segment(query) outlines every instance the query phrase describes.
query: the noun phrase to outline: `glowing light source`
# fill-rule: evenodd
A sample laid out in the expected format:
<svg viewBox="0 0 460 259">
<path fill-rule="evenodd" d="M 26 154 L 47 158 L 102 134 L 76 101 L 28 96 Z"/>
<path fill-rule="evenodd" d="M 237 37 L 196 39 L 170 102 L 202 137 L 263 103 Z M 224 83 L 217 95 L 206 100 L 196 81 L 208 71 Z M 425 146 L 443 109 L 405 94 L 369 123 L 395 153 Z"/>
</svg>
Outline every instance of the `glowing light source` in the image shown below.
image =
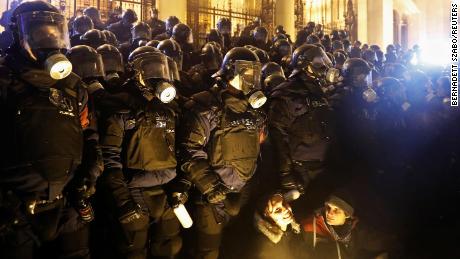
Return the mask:
<svg viewBox="0 0 460 259">
<path fill-rule="evenodd" d="M 401 13 L 407 14 L 409 15 L 419 13 L 420 11 L 415 3 L 411 0 L 398 0 L 396 1 L 395 2 L 395 9 L 397 10 Z"/>
<path fill-rule="evenodd" d="M 433 36 L 432 39 L 427 40 L 423 41 L 419 44 L 421 47 L 421 53 L 419 63 L 422 63 L 434 65 L 447 65 L 450 61 L 449 44 L 449 40 L 439 37 Z"/>
<path fill-rule="evenodd" d="M 190 228 L 193 224 L 193 222 L 188 212 L 183 204 L 181 204 L 173 208 L 173 210 L 176 216 L 184 228 Z"/>
</svg>

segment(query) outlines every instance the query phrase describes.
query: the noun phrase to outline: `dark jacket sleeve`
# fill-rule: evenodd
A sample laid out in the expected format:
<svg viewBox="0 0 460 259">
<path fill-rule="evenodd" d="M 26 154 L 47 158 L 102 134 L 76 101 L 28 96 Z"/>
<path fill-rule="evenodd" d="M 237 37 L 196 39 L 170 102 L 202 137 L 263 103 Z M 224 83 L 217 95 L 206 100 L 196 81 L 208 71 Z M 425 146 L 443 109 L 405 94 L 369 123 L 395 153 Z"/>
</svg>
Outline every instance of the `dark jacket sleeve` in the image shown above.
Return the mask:
<svg viewBox="0 0 460 259">
<path fill-rule="evenodd" d="M 287 100 L 283 98 L 274 98 L 270 106 L 269 115 L 269 130 L 270 138 L 275 149 L 276 154 L 279 159 L 279 172 L 287 172 L 291 170 L 291 159 L 289 147 L 289 134 L 288 132 L 295 118 L 292 114 L 292 112 L 289 107 L 289 104 Z"/>
<path fill-rule="evenodd" d="M 122 167 L 121 155 L 123 139 L 125 134 L 125 118 L 126 114 L 117 113 L 110 116 L 102 123 L 101 136 L 101 145 L 105 169 L 102 178 L 102 183 L 112 192 L 118 206 L 123 205 L 126 201 L 131 200 L 131 196 L 123 174 Z"/>
<path fill-rule="evenodd" d="M 210 111 L 201 112 L 192 110 L 192 111 L 185 115 L 181 127 L 181 131 L 179 143 L 179 147 L 182 154 L 181 168 L 185 173 L 188 179 L 197 187 L 200 192 L 204 193 L 210 190 L 219 180 L 218 175 L 212 171 L 208 158 L 207 152 L 205 151 L 212 131 L 214 129 L 216 116 L 214 112 Z"/>
<path fill-rule="evenodd" d="M 102 152 L 99 143 L 98 125 L 94 108 L 94 104 L 88 96 L 87 90 L 81 91 L 79 103 L 81 104 L 80 109 L 80 119 L 83 130 L 84 139 L 83 158 L 81 168 L 85 181 L 89 182 L 90 185 L 94 186 L 98 177 L 102 174 L 104 167 L 102 156 Z"/>
</svg>

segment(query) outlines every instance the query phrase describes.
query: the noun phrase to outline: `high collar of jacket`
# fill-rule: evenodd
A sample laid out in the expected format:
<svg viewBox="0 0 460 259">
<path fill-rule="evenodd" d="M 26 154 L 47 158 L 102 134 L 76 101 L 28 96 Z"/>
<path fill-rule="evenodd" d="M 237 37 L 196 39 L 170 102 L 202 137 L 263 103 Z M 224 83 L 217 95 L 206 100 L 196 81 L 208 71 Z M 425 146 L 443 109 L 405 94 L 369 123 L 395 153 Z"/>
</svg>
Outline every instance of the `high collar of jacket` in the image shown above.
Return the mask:
<svg viewBox="0 0 460 259">
<path fill-rule="evenodd" d="M 331 231 L 332 226 L 328 225 L 325 219 L 324 213 L 323 210 L 318 210 L 320 211 L 316 211 L 314 215 L 308 218 L 302 222 L 302 227 L 305 232 L 312 232 L 314 231 L 313 226 L 313 218 L 315 218 L 316 224 L 316 234 L 324 237 L 327 237 L 332 240 L 339 241 L 341 241 L 339 236 L 335 235 L 336 231 Z M 348 228 L 350 232 L 355 228 L 357 223 L 358 223 L 358 218 L 354 217 L 347 222 L 347 228 Z"/>
<path fill-rule="evenodd" d="M 324 96 L 324 93 L 321 87 L 319 80 L 312 77 L 308 75 L 303 71 L 299 71 L 293 74 L 288 80 L 288 84 L 282 84 L 284 88 L 288 91 L 292 93 L 303 95 L 314 95 L 320 97 Z"/>
<path fill-rule="evenodd" d="M 242 95 L 236 95 L 231 93 L 227 90 L 223 90 L 221 93 L 221 97 L 224 104 L 226 108 L 228 108 L 232 111 L 236 113 L 243 113 L 247 111 L 248 109 L 249 104 L 245 97 L 241 94 Z"/>
<path fill-rule="evenodd" d="M 26 82 L 37 87 L 48 88 L 53 86 L 59 81 L 52 78 L 48 72 L 41 68 L 36 64 L 24 57 L 18 45 L 17 47 L 14 45 L 7 50 L 7 55 L 5 59 L 7 65 L 21 80 Z"/>
</svg>

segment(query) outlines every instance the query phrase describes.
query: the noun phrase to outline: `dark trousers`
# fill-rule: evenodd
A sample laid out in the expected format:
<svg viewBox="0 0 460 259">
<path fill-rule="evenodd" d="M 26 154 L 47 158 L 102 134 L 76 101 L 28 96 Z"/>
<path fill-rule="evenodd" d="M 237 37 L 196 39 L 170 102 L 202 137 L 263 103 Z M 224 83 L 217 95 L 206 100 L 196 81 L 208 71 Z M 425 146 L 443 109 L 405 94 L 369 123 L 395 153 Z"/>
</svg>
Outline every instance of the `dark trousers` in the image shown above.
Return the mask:
<svg viewBox="0 0 460 259">
<path fill-rule="evenodd" d="M 81 222 L 75 209 L 64 205 L 64 200 L 59 200 L 43 210 L 32 215 L 19 209 L 15 211 L 15 216 L 11 224 L 4 225 L 0 231 L 0 258 L 32 258 L 36 257 L 51 258 L 89 258 L 89 226 Z"/>
<path fill-rule="evenodd" d="M 112 224 L 104 226 L 109 229 L 109 238 L 118 252 L 116 258 L 147 258 L 149 254 L 156 258 L 172 258 L 180 252 L 182 245 L 182 240 L 180 236 L 180 224 L 172 209 L 167 203 L 166 194 L 157 188 L 147 189 L 149 188 L 137 188 L 131 190 L 132 196 L 145 212 L 145 216 L 126 224 L 122 224 L 117 221 L 115 217 L 110 216 Z"/>
<path fill-rule="evenodd" d="M 232 193 L 228 194 L 226 200 L 221 204 L 211 204 L 198 200 L 195 204 L 193 219 L 194 221 L 194 248 L 192 252 L 193 256 L 192 258 L 209 259 L 217 259 L 219 255 L 219 250 L 222 239 L 222 233 L 225 227 L 230 220 L 238 215 L 242 206 L 246 203 L 249 197 L 249 188 L 245 187 L 240 193 Z"/>
</svg>

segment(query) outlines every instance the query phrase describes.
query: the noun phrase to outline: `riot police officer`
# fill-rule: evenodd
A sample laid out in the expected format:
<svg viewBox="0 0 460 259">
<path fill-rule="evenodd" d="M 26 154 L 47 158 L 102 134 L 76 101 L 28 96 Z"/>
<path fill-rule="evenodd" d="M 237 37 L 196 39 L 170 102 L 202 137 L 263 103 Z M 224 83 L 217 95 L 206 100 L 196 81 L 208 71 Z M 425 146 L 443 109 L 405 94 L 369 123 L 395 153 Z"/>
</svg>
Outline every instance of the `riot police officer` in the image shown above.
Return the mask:
<svg viewBox="0 0 460 259">
<path fill-rule="evenodd" d="M 261 27 L 256 27 L 252 33 L 252 45 L 263 50 L 268 51 L 271 44 L 269 44 L 268 39 L 268 31 L 265 27 L 259 26 Z"/>
<path fill-rule="evenodd" d="M 377 67 L 377 56 L 375 52 L 371 49 L 369 49 L 364 51 L 363 50 L 362 57 L 363 59 L 368 62 L 372 70 L 372 74 L 373 80 L 377 80 L 380 76 L 380 74 Z"/>
<path fill-rule="evenodd" d="M 163 40 L 171 38 L 173 31 L 174 26 L 180 23 L 180 21 L 178 17 L 174 16 L 170 16 L 166 19 L 165 24 L 165 32 L 160 34 L 153 38 L 156 40 L 162 41 Z"/>
<path fill-rule="evenodd" d="M 315 30 L 316 25 L 315 22 L 310 21 L 310 23 L 309 21 L 305 27 L 304 26 L 304 31 L 308 32 L 307 33 L 307 36 L 313 34 Z M 334 30 L 333 33 L 334 35 Z M 337 32 L 336 30 L 335 32 Z"/>
<path fill-rule="evenodd" d="M 94 28 L 94 26 L 92 20 L 87 16 L 83 15 L 76 18 L 75 19 L 72 24 L 72 35 L 70 39 L 71 46 L 74 46 L 84 44 L 80 39 L 80 37 L 88 31 Z"/>
<path fill-rule="evenodd" d="M 101 20 L 101 16 L 99 10 L 95 7 L 89 7 L 83 10 L 83 14 L 89 17 L 92 21 L 94 25 L 94 28 L 102 31 L 103 30 L 105 29 L 105 25 Z"/>
<path fill-rule="evenodd" d="M 86 45 L 96 49 L 100 46 L 107 43 L 107 39 L 106 34 L 101 31 L 97 29 L 92 29 L 83 34 L 80 38 L 80 45 Z"/>
<path fill-rule="evenodd" d="M 288 40 L 284 39 L 280 39 L 276 41 L 275 41 L 271 48 L 269 53 L 270 57 L 270 60 L 279 64 L 281 63 L 281 59 L 285 56 L 291 56 L 292 54 L 292 47 Z"/>
<path fill-rule="evenodd" d="M 125 73 L 123 58 L 120 52 L 117 48 L 112 45 L 108 44 L 104 44 L 97 49 L 97 51 L 101 56 L 103 64 L 105 75 L 102 81 L 103 86 L 108 92 L 113 93 L 117 92 L 121 87 L 124 81 Z"/>
<path fill-rule="evenodd" d="M 122 43 L 129 42 L 131 38 L 131 30 L 132 26 L 138 19 L 137 15 L 134 10 L 130 9 L 128 9 L 123 13 L 121 21 L 119 21 L 108 26 L 107 29 L 115 34 L 119 42 Z"/>
<path fill-rule="evenodd" d="M 263 65 L 269 62 L 270 60 L 270 58 L 268 54 L 265 50 L 249 45 L 248 45 L 244 47 L 246 47 L 252 51 L 258 56 L 259 60 L 259 62 Z"/>
<path fill-rule="evenodd" d="M 214 75 L 219 78 L 219 86 L 192 96 L 186 107 L 189 112 L 185 115 L 180 140 L 182 159 L 181 167 L 188 178 L 194 184 L 196 193 L 194 197 L 196 230 L 194 255 L 190 258 L 218 258 L 220 242 L 223 228 L 230 218 L 238 214 L 247 193 L 248 182 L 254 174 L 259 154 L 259 142 L 260 132 L 263 127 L 263 117 L 257 109 L 265 103 L 266 99 L 260 89 L 260 64 L 256 55 L 248 49 L 236 46 L 225 55 L 221 69 Z"/>
<path fill-rule="evenodd" d="M 221 49 L 224 45 L 224 38 L 222 34 L 216 29 L 211 29 L 209 33 L 208 33 L 206 38 L 206 42 L 214 42 L 220 45 L 221 47 Z"/>
<path fill-rule="evenodd" d="M 111 98 L 112 96 L 106 92 L 102 83 L 106 77 L 103 59 L 101 54 L 91 47 L 84 45 L 80 45 L 71 48 L 67 54 L 67 56 L 73 65 L 73 72 L 80 76 L 87 86 L 87 89 L 90 96 L 89 109 L 96 115 L 96 108 L 98 111 L 109 112 L 127 106 L 122 101 L 115 98 Z"/>
<path fill-rule="evenodd" d="M 62 257 L 75 257 L 90 258 L 88 245 L 89 235 L 87 222 L 93 219 L 92 209 L 86 198 L 92 195 L 97 177 L 102 170 L 98 149 L 96 129 L 90 127 L 92 117 L 88 112 L 86 91 L 79 77 L 72 72 L 72 65 L 63 54 L 70 46 L 66 20 L 54 6 L 42 1 L 27 1 L 15 8 L 11 22 L 15 40 L 0 67 L 1 103 L 2 118 L 5 124 L 1 130 L 3 155 L 1 161 L 1 172 L 0 183 L 2 215 L 0 235 L 0 253 L 2 258 L 33 258 L 36 247 L 54 240 L 59 240 L 54 246 L 56 254 Z"/>
<path fill-rule="evenodd" d="M 279 85 L 284 82 L 286 81 L 286 76 L 285 78 L 284 72 L 281 66 L 278 64 L 274 62 L 269 62 L 264 65 L 263 66 L 261 72 L 261 81 L 263 90 L 266 96 L 270 96 L 272 91 Z"/>
<path fill-rule="evenodd" d="M 217 29 L 223 37 L 223 43 L 222 48 L 223 46 L 223 53 L 225 53 L 232 48 L 232 38 L 231 34 L 232 30 L 231 20 L 228 18 L 220 17 L 216 25 Z"/>
<path fill-rule="evenodd" d="M 175 135 L 177 114 L 174 103 L 175 90 L 171 83 L 168 66 L 167 56 L 153 47 L 143 46 L 132 52 L 129 58 L 129 62 L 135 72 L 135 76 L 123 86 L 123 90 L 135 100 L 135 106 L 127 110 L 119 110 L 114 112 L 103 121 L 101 141 L 106 169 L 102 177 L 101 188 L 106 201 L 105 208 L 111 217 L 111 223 L 121 228 L 110 227 L 114 231 L 112 240 L 120 253 L 129 258 L 145 258 L 148 254 L 161 257 L 172 257 L 178 253 L 182 243 L 179 234 L 179 223 L 171 207 L 167 202 L 166 195 L 162 187 L 176 176 Z"/>
<path fill-rule="evenodd" d="M 180 46 L 175 40 L 171 39 L 167 39 L 162 41 L 157 45 L 158 50 L 159 50 L 169 57 L 171 57 L 176 63 L 179 70 L 180 72 L 182 69 L 183 57 L 183 53 Z"/>
<path fill-rule="evenodd" d="M 200 57 L 201 63 L 196 65 L 191 68 L 188 72 L 192 81 L 192 84 L 196 90 L 192 92 L 194 94 L 206 90 L 210 89 L 215 83 L 212 77 L 219 69 L 223 60 L 223 56 L 221 52 L 214 43 L 207 43 L 202 47 Z"/>
<path fill-rule="evenodd" d="M 130 53 L 140 46 L 143 46 L 152 39 L 151 38 L 152 31 L 150 27 L 147 23 L 143 22 L 137 22 L 131 29 L 131 38 L 129 42 L 126 42 L 120 45 L 119 49 L 123 56 L 124 61 L 126 62 Z"/>
<path fill-rule="evenodd" d="M 119 45 L 118 41 L 115 34 L 113 32 L 106 30 L 101 31 L 105 34 L 107 42 L 107 44 L 109 44 L 115 47 L 118 47 Z"/>
<path fill-rule="evenodd" d="M 347 58 L 342 52 L 337 51 L 333 53 L 333 54 L 335 61 L 335 68 L 342 70 L 343 65 Z"/>
<path fill-rule="evenodd" d="M 359 150 L 370 149 L 372 136 L 371 123 L 375 118 L 374 105 L 377 100 L 377 94 L 373 88 L 372 69 L 366 61 L 360 58 L 348 58 L 345 62 L 342 69 L 343 85 L 335 95 L 330 98 L 331 103 L 338 111 L 338 116 L 339 120 L 338 125 L 343 139 L 346 143 L 350 143 L 350 147 L 344 148 L 356 151 L 352 147 L 359 145 Z"/>
<path fill-rule="evenodd" d="M 308 36 L 306 40 L 306 43 L 309 44 L 316 44 L 321 43 L 321 42 L 320 38 L 316 35 L 314 34 L 312 34 Z"/>
<path fill-rule="evenodd" d="M 332 111 L 323 89 L 326 76 L 333 65 L 324 51 L 315 45 L 305 44 L 295 50 L 292 56 L 291 64 L 294 70 L 286 83 L 281 84 L 272 92 L 271 97 L 269 117 L 269 130 L 275 151 L 279 160 L 280 186 L 285 192 L 292 191 L 304 192 L 311 180 L 324 171 L 324 163 L 327 149 L 331 140 L 334 136 L 333 129 Z"/>
<path fill-rule="evenodd" d="M 160 42 L 157 47 L 162 52 L 167 56 L 171 58 L 176 64 L 179 76 L 175 82 L 175 86 L 178 92 L 178 96 L 180 100 L 184 97 L 188 97 L 197 91 L 197 87 L 193 85 L 188 73 L 184 71 L 183 64 L 183 53 L 181 48 L 179 44 L 173 39 L 167 39 Z"/>
<path fill-rule="evenodd" d="M 193 36 L 191 28 L 187 25 L 182 23 L 178 23 L 180 24 L 175 25 L 173 29 L 171 38 L 175 40 L 180 45 L 183 55 L 183 62 L 182 66 L 184 71 L 188 71 L 189 68 L 197 63 L 195 56 L 194 58 L 193 40 Z"/>
<path fill-rule="evenodd" d="M 288 40 L 289 43 L 292 43 L 290 36 L 284 29 L 285 28 L 281 25 L 277 25 L 275 30 L 275 34 L 273 38 L 273 42 L 275 42 L 280 39 L 284 39 Z"/>
<path fill-rule="evenodd" d="M 260 17 L 256 17 L 251 23 L 244 27 L 239 36 L 237 46 L 253 45 L 254 43 L 254 39 L 253 34 L 255 29 L 262 26 Z"/>
<path fill-rule="evenodd" d="M 159 19 L 158 16 L 158 9 L 154 8 L 152 8 L 150 9 L 151 17 L 146 23 L 151 27 L 152 31 L 152 36 L 150 37 L 154 38 L 158 35 L 159 35 L 165 32 L 166 31 L 166 27 L 165 22 Z"/>
</svg>

